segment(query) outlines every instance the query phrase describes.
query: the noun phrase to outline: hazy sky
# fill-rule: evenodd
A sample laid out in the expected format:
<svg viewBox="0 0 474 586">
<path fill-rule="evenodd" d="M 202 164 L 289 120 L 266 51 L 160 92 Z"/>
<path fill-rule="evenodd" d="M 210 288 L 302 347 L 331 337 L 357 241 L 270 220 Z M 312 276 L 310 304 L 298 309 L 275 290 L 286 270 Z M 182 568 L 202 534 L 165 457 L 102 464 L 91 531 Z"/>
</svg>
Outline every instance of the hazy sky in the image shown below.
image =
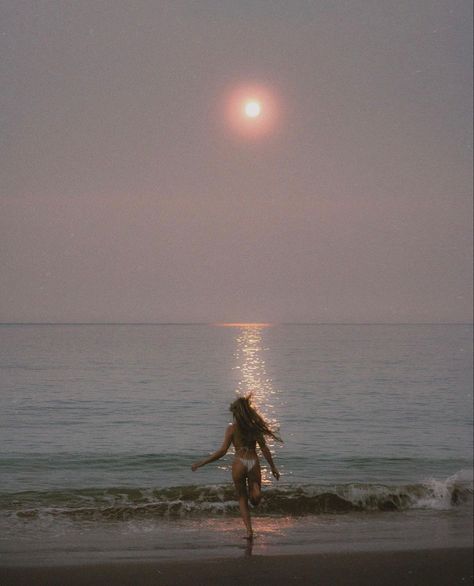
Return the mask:
<svg viewBox="0 0 474 586">
<path fill-rule="evenodd" d="M 351 322 L 470 321 L 472 317 L 471 261 L 472 233 L 471 0 L 168 0 L 3 0 L 0 5 L 0 105 L 1 225 L 0 321 L 325 321 Z M 240 136 L 223 112 L 233 91 L 251 84 L 261 85 L 279 108 L 266 136 Z"/>
</svg>

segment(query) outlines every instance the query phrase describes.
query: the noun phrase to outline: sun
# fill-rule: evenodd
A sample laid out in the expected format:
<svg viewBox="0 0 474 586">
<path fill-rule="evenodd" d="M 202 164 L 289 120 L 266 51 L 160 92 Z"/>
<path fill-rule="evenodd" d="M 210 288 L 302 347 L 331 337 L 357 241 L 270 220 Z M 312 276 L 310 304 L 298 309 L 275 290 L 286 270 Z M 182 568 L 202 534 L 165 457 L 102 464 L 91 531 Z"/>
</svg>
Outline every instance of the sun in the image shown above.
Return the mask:
<svg viewBox="0 0 474 586">
<path fill-rule="evenodd" d="M 250 100 L 245 103 L 244 110 L 246 116 L 250 118 L 256 118 L 260 115 L 262 111 L 262 107 L 260 102 L 256 100 Z"/>
<path fill-rule="evenodd" d="M 236 138 L 253 141 L 262 139 L 278 131 L 281 123 L 281 110 L 279 97 L 273 88 L 262 84 L 249 82 L 230 86 L 222 95 L 222 113 L 225 123 Z"/>
</svg>

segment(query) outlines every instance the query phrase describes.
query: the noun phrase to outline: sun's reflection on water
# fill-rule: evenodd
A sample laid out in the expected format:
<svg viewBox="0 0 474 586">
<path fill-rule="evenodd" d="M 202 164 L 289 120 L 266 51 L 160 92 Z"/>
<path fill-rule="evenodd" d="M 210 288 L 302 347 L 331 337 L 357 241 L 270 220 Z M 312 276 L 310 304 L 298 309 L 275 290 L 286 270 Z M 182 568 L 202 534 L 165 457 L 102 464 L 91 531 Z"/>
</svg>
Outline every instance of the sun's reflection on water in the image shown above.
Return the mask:
<svg viewBox="0 0 474 586">
<path fill-rule="evenodd" d="M 267 375 L 264 357 L 268 348 L 264 348 L 262 330 L 272 324 L 231 324 L 238 329 L 236 340 L 236 349 L 234 355 L 236 365 L 233 369 L 236 375 L 236 384 L 235 393 L 239 396 L 245 396 L 251 393 L 253 404 L 273 429 L 278 427 L 278 421 L 276 415 L 275 399 L 277 398 L 277 392 L 274 388 L 271 378 Z M 265 461 L 261 461 L 262 469 L 262 484 L 267 485 L 271 483 L 271 475 Z M 267 443 L 270 449 L 274 453 L 274 442 L 273 438 L 268 438 Z"/>
<path fill-rule="evenodd" d="M 295 519 L 290 517 L 276 517 L 258 516 L 254 521 L 255 541 L 247 542 L 240 538 L 237 542 L 246 557 L 255 554 L 260 555 L 264 555 L 271 551 L 274 547 L 280 545 L 283 539 L 285 542 L 295 526 Z M 241 519 L 237 517 L 231 518 L 224 518 L 220 517 L 203 520 L 199 520 L 198 527 L 193 527 L 193 531 L 199 531 L 202 541 L 203 535 L 208 536 L 218 536 L 220 546 L 235 546 L 236 540 L 235 536 L 242 533 L 242 524 Z"/>
</svg>

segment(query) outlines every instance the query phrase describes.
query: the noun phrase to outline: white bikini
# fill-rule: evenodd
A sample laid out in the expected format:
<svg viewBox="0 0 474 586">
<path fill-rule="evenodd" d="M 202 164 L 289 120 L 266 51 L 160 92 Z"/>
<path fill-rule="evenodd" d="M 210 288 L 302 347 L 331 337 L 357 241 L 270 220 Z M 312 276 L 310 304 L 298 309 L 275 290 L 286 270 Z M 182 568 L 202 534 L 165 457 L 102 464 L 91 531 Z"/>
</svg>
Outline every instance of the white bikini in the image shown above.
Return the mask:
<svg viewBox="0 0 474 586">
<path fill-rule="evenodd" d="M 254 458 L 247 458 L 239 456 L 236 455 L 236 457 L 245 467 L 248 473 L 253 467 L 254 467 L 258 459 Z M 244 450 L 248 451 L 251 449 L 244 446 L 237 448 L 236 451 L 237 453 L 237 450 Z"/>
<path fill-rule="evenodd" d="M 238 458 L 246 468 L 248 473 L 255 465 L 257 460 L 247 459 L 239 457 Z"/>
</svg>

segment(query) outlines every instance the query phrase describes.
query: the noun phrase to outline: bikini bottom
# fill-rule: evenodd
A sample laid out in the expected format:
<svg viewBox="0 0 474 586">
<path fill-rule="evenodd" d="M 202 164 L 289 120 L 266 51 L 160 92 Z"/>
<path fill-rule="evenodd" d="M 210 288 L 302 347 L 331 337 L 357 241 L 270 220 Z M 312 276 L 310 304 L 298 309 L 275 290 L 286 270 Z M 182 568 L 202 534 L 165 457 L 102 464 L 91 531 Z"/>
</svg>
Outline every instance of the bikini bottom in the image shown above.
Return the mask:
<svg viewBox="0 0 474 586">
<path fill-rule="evenodd" d="M 250 459 L 242 458 L 237 456 L 237 458 L 245 467 L 248 473 L 253 467 L 254 467 L 257 461 L 256 459 Z"/>
</svg>

